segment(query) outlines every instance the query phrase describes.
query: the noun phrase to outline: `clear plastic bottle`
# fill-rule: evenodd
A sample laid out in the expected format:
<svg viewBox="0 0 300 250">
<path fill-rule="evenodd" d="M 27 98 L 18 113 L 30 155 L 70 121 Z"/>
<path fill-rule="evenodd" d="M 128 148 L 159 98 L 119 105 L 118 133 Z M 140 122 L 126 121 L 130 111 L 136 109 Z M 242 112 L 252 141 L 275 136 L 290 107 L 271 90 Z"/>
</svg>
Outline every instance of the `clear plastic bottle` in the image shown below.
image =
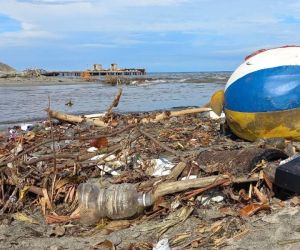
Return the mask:
<svg viewBox="0 0 300 250">
<path fill-rule="evenodd" d="M 152 205 L 153 201 L 152 194 L 150 193 L 138 193 L 134 185 L 125 183 L 127 184 L 112 185 L 107 188 L 103 188 L 96 184 L 89 183 L 79 184 L 78 191 L 78 197 L 79 201 L 81 222 L 85 224 L 93 224 L 99 221 L 100 218 L 121 219 L 129 218 L 141 212 L 146 207 Z"/>
</svg>

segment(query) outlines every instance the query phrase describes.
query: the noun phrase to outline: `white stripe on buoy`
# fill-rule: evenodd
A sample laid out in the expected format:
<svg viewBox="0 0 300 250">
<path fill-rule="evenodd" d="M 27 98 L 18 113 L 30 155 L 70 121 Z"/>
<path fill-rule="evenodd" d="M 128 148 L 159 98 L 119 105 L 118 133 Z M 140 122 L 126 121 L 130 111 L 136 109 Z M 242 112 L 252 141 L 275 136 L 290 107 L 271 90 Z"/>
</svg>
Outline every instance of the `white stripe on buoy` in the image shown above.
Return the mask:
<svg viewBox="0 0 300 250">
<path fill-rule="evenodd" d="M 248 74 L 262 69 L 266 69 L 271 68 L 288 65 L 300 65 L 300 47 L 285 47 L 281 48 L 276 48 L 265 51 L 251 57 L 238 67 L 231 76 L 228 81 L 225 87 L 225 91 L 230 85 L 239 79 Z"/>
</svg>

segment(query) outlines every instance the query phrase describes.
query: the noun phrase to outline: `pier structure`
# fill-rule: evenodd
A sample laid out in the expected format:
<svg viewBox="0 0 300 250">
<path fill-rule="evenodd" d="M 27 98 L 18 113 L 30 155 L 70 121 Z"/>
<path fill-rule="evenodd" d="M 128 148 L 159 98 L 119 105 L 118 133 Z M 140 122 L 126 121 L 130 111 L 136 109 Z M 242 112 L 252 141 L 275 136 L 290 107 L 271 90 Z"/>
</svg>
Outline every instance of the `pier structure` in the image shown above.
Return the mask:
<svg viewBox="0 0 300 250">
<path fill-rule="evenodd" d="M 117 64 L 111 64 L 111 65 L 110 69 L 103 69 L 101 64 L 94 64 L 92 69 L 90 69 L 82 71 L 51 71 L 43 73 L 43 75 L 48 76 L 69 77 L 80 77 L 85 74 L 86 75 L 87 74 L 91 76 L 91 77 L 110 76 L 132 76 L 145 75 L 147 71 L 143 68 L 118 68 Z"/>
</svg>

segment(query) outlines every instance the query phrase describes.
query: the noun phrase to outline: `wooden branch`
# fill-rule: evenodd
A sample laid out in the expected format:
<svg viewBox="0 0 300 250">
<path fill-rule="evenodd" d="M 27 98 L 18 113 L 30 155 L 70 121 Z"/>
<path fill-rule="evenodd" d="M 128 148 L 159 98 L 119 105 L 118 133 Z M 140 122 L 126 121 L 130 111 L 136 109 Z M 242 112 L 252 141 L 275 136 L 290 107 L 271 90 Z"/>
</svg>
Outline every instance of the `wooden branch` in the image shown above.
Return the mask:
<svg viewBox="0 0 300 250">
<path fill-rule="evenodd" d="M 54 158 L 53 172 L 56 172 L 57 161 L 56 158 L 56 150 L 53 130 L 53 126 L 51 116 L 49 112 L 51 109 L 51 102 L 50 95 L 48 95 L 48 118 L 50 125 L 50 134 L 52 142 L 53 160 Z"/>
<path fill-rule="evenodd" d="M 99 119 L 84 118 L 80 116 L 76 115 L 71 115 L 56 111 L 50 110 L 48 110 L 49 113 L 51 117 L 62 121 L 73 123 L 78 123 L 87 122 L 91 123 L 96 126 L 101 127 L 107 127 L 108 125 L 106 123 Z"/>
<path fill-rule="evenodd" d="M 138 129 L 139 132 L 146 137 L 151 140 L 156 144 L 168 152 L 169 152 L 174 155 L 179 157 L 183 154 L 181 154 L 178 152 L 172 149 L 166 145 L 154 138 L 153 136 L 146 132 L 140 129 Z"/>
<path fill-rule="evenodd" d="M 254 182 L 259 180 L 259 176 L 257 175 L 251 176 L 250 178 L 246 177 L 231 178 L 227 175 L 215 175 L 217 176 L 212 176 L 194 179 L 188 180 L 170 182 L 166 182 L 159 184 L 156 188 L 153 193 L 153 196 L 155 200 L 159 197 L 166 195 L 184 191 L 195 188 L 205 188 L 210 186 L 212 187 L 216 186 L 213 184 L 220 185 L 221 181 L 223 183 L 221 184 L 226 184 L 226 179 L 228 182 L 228 184 L 233 183 L 239 183 Z"/>
<path fill-rule="evenodd" d="M 118 106 L 122 93 L 122 88 L 120 88 L 118 92 L 113 101 L 107 110 L 106 115 L 107 116 L 111 113 L 113 108 Z"/>
<path fill-rule="evenodd" d="M 220 179 L 222 180 L 217 180 L 209 185 L 205 187 L 199 188 L 201 189 L 194 190 L 191 192 L 187 193 L 185 197 L 182 199 L 187 200 L 188 200 L 195 196 L 199 195 L 204 192 L 211 189 L 222 185 L 228 181 L 227 179 Z"/>
<path fill-rule="evenodd" d="M 184 162 L 179 162 L 171 171 L 169 175 L 167 176 L 166 180 L 170 180 L 169 181 L 173 180 L 177 180 L 178 177 L 182 172 L 186 166 L 186 163 Z"/>
<path fill-rule="evenodd" d="M 201 107 L 200 108 L 184 109 L 185 110 L 175 111 L 166 111 L 162 113 L 157 114 L 154 118 L 148 117 L 142 119 L 141 122 L 144 123 L 156 122 L 172 117 L 176 117 L 185 115 L 190 114 L 206 112 L 211 111 L 211 108 Z"/>
<path fill-rule="evenodd" d="M 135 124 L 131 124 L 121 129 L 116 131 L 109 134 L 101 133 L 102 134 L 97 134 L 86 136 L 77 136 L 71 139 L 73 140 L 84 140 L 97 139 L 97 138 L 105 136 L 106 137 L 111 137 L 121 133 L 129 129 L 136 127 L 136 125 Z M 22 157 L 22 156 L 31 152 L 37 148 L 39 148 L 39 147 L 52 142 L 52 139 L 48 139 L 36 144 L 35 144 L 31 147 L 21 152 L 11 160 L 4 160 L 6 161 L 0 163 L 0 170 L 1 168 L 1 167 L 5 167 L 9 162 L 13 162 Z M 55 140 L 56 141 L 70 140 L 70 138 L 68 136 L 64 136 L 62 137 L 56 137 Z M 94 156 L 95 154 L 90 157 L 90 158 Z M 38 159 L 37 162 L 39 161 Z M 29 163 L 32 164 L 34 163 Z"/>
<path fill-rule="evenodd" d="M 212 176 L 194 179 L 188 180 L 179 181 L 162 183 L 158 185 L 153 194 L 155 200 L 156 198 L 169 194 L 171 194 L 184 191 L 193 188 L 200 188 L 208 186 L 217 181 L 229 179 L 229 176 L 225 175 L 215 175 L 217 176 Z"/>
<path fill-rule="evenodd" d="M 0 216 L 4 214 L 4 213 L 7 209 L 10 204 L 15 202 L 14 200 L 18 190 L 19 190 L 19 186 L 16 186 L 12 193 L 8 199 L 5 204 L 0 211 Z"/>
</svg>

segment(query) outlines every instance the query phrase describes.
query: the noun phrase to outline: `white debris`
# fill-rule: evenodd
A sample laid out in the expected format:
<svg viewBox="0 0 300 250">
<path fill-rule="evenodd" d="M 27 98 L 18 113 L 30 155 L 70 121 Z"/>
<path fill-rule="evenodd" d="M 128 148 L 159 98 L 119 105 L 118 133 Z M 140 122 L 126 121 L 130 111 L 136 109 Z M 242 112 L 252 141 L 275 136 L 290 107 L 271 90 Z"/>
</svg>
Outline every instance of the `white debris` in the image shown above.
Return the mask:
<svg viewBox="0 0 300 250">
<path fill-rule="evenodd" d="M 29 123 L 25 123 L 20 125 L 21 129 L 21 130 L 26 131 L 31 127 L 35 126 L 34 125 Z"/>
<path fill-rule="evenodd" d="M 191 176 L 182 177 L 181 180 L 187 180 L 196 179 L 197 177 L 197 175 L 189 175 Z"/>
<path fill-rule="evenodd" d="M 161 176 L 169 175 L 171 171 L 171 170 L 175 165 L 168 160 L 169 159 L 163 158 L 159 158 L 161 159 L 154 159 L 150 162 L 153 167 L 154 165 L 154 170 L 152 174 L 152 176 L 158 177 Z"/>
<path fill-rule="evenodd" d="M 211 111 L 209 111 L 209 118 L 216 120 L 221 118 L 225 118 L 225 114 L 223 111 L 219 117 L 215 112 Z"/>
<path fill-rule="evenodd" d="M 165 238 L 165 239 L 160 240 L 153 248 L 153 250 L 171 250 L 170 246 L 169 245 L 168 239 Z"/>
<path fill-rule="evenodd" d="M 87 153 L 88 152 L 92 153 L 98 151 L 98 148 L 95 147 L 91 147 L 87 149 Z"/>
<path fill-rule="evenodd" d="M 286 159 L 281 161 L 279 165 L 282 165 L 295 159 L 299 157 L 300 157 L 300 154 L 296 154 Z"/>
<path fill-rule="evenodd" d="M 201 196 L 197 197 L 197 199 L 200 203 L 201 205 L 206 206 L 210 204 L 211 202 L 210 197 L 208 196 Z"/>
<path fill-rule="evenodd" d="M 218 203 L 223 201 L 224 199 L 224 197 L 220 195 L 214 197 L 212 197 L 211 200 Z"/>
<path fill-rule="evenodd" d="M 101 170 L 106 173 L 108 173 L 114 176 L 119 176 L 120 174 L 108 166 L 104 165 L 97 165 L 97 167 Z"/>
<path fill-rule="evenodd" d="M 203 195 L 204 196 L 200 196 L 196 199 L 202 204 L 200 205 L 206 206 L 210 204 L 211 202 L 215 202 L 218 203 L 223 201 L 224 199 L 224 197 L 220 195 L 214 196 L 214 197 Z"/>
</svg>

